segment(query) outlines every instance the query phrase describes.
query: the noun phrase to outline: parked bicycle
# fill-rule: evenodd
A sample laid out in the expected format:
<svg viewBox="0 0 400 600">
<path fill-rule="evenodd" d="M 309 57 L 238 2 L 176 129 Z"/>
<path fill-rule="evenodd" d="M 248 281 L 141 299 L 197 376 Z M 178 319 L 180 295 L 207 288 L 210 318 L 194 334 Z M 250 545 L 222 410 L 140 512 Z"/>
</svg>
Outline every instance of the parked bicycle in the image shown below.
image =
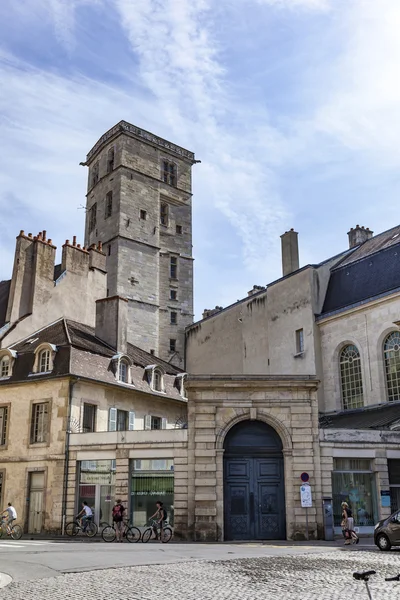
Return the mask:
<svg viewBox="0 0 400 600">
<path fill-rule="evenodd" d="M 159 534 L 160 527 L 157 521 L 153 519 L 150 521 L 150 525 L 142 534 L 142 542 L 147 543 L 151 539 L 161 539 L 161 543 L 167 543 L 171 540 L 173 533 L 171 527 L 169 527 L 167 522 L 163 527 L 163 532 Z"/>
<path fill-rule="evenodd" d="M 372 570 L 367 571 L 363 571 L 353 572 L 353 578 L 359 581 L 364 581 L 369 599 L 373 600 L 370 589 L 368 584 L 371 576 L 376 574 L 376 571 Z M 391 581 L 395 581 L 400 582 L 400 574 L 393 577 L 388 577 L 384 580 L 388 582 Z"/>
<path fill-rule="evenodd" d="M 8 531 L 8 526 L 6 523 L 6 517 L 2 517 L 1 519 L 0 528 L 0 538 L 4 535 L 9 535 L 13 540 L 17 540 L 21 539 L 23 532 L 22 527 L 18 524 L 12 524 L 10 527 L 10 531 Z"/>
<path fill-rule="evenodd" d="M 98 533 L 98 528 L 95 522 L 89 518 L 82 523 L 77 520 L 68 523 L 65 528 L 65 532 L 68 536 L 73 537 L 77 536 L 79 532 L 85 534 L 89 537 L 93 537 Z"/>
<path fill-rule="evenodd" d="M 123 538 L 125 537 L 128 542 L 133 543 L 137 543 L 141 538 L 141 534 L 140 530 L 136 527 L 131 526 L 128 522 L 124 522 L 123 527 L 123 533 L 122 531 Z M 117 532 L 114 526 L 108 525 L 103 528 L 102 534 L 102 539 L 106 542 L 114 542 L 117 536 Z"/>
</svg>

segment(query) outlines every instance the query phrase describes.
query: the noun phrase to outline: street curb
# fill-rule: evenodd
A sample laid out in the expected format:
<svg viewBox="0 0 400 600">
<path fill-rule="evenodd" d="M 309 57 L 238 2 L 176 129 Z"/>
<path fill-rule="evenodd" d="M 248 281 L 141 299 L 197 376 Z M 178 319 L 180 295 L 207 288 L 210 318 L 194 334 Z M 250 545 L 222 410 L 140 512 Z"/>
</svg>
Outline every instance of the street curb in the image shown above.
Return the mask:
<svg viewBox="0 0 400 600">
<path fill-rule="evenodd" d="M 3 588 L 10 584 L 12 582 L 12 578 L 10 575 L 2 573 L 0 573 L 0 588 Z"/>
</svg>

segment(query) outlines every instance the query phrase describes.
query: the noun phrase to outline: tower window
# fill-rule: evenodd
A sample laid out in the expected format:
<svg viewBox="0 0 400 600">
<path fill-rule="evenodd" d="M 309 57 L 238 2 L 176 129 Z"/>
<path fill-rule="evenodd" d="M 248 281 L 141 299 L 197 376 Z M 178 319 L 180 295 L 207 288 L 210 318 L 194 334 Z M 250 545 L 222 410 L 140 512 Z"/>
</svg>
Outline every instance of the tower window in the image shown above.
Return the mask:
<svg viewBox="0 0 400 600">
<path fill-rule="evenodd" d="M 170 313 L 170 323 L 175 325 L 176 323 L 177 325 L 177 316 L 178 318 L 177 312 L 174 311 Z"/>
<path fill-rule="evenodd" d="M 170 344 L 170 352 L 175 352 L 176 350 L 176 339 L 171 339 L 169 340 Z"/>
<path fill-rule="evenodd" d="M 105 219 L 109 218 L 112 214 L 112 213 L 113 194 L 112 191 L 108 192 L 106 196 L 105 207 Z"/>
<path fill-rule="evenodd" d="M 142 209 L 140 211 L 140 219 L 142 220 L 146 220 L 147 218 L 147 211 Z"/>
<path fill-rule="evenodd" d="M 99 179 L 99 165 L 98 161 L 93 165 L 92 169 L 91 182 L 91 187 L 95 186 L 98 183 Z"/>
<path fill-rule="evenodd" d="M 112 255 L 111 254 L 111 244 L 109 244 L 108 247 L 108 256 Z"/>
<path fill-rule="evenodd" d="M 114 169 L 115 153 L 114 149 L 113 147 L 109 149 L 107 156 L 107 173 L 111 173 Z"/>
<path fill-rule="evenodd" d="M 170 299 L 173 300 L 177 300 L 177 291 L 171 289 L 170 292 Z"/>
<path fill-rule="evenodd" d="M 182 225 L 176 225 L 176 234 L 181 235 L 182 233 Z"/>
<path fill-rule="evenodd" d="M 170 258 L 170 278 L 173 279 L 177 279 L 178 263 L 177 265 L 178 260 L 177 257 L 173 256 L 171 257 Z"/>
<path fill-rule="evenodd" d="M 169 212 L 169 208 L 168 204 L 164 203 L 163 202 L 160 206 L 160 221 L 161 225 L 166 226 L 168 226 Z"/>
<path fill-rule="evenodd" d="M 176 174 L 176 165 L 167 161 L 163 161 L 163 181 L 168 184 L 176 187 L 176 183 L 177 179 Z"/>
<path fill-rule="evenodd" d="M 97 221 L 97 203 L 94 203 L 92 207 L 89 210 L 89 232 L 91 232 L 95 229 Z"/>
</svg>

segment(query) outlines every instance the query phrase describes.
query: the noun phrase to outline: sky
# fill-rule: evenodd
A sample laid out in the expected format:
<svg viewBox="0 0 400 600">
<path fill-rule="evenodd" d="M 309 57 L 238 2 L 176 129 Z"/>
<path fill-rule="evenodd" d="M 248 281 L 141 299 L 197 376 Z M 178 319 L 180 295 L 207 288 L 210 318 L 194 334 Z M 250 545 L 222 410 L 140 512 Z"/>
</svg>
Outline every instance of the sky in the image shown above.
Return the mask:
<svg viewBox="0 0 400 600">
<path fill-rule="evenodd" d="M 396 0 L 182 0 L 4 0 L 0 3 L 0 280 L 11 277 L 16 234 L 22 229 L 35 234 L 44 229 L 58 247 L 75 234 L 83 244 L 87 171 L 79 165 L 101 134 L 123 119 L 193 151 L 201 162 L 193 167 L 193 217 L 196 319 L 206 307 L 226 306 L 245 296 L 254 285 L 264 285 L 281 276 L 280 235 L 292 227 L 299 232 L 300 264 L 317 263 L 347 248 L 347 231 L 358 223 L 378 233 L 398 224 L 400 176 L 400 3 Z"/>
</svg>

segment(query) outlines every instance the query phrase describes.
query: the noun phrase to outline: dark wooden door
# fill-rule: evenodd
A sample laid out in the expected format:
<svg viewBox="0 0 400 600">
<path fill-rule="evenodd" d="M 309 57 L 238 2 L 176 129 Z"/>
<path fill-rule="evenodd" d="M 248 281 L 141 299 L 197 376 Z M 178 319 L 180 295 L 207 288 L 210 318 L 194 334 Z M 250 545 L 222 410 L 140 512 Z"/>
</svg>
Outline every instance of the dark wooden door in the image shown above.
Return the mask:
<svg viewBox="0 0 400 600">
<path fill-rule="evenodd" d="M 279 457 L 264 458 L 254 457 L 241 458 L 227 457 L 225 461 L 224 477 L 225 539 L 229 540 L 270 539 L 285 539 L 285 510 L 283 472 L 283 459 Z"/>
</svg>

